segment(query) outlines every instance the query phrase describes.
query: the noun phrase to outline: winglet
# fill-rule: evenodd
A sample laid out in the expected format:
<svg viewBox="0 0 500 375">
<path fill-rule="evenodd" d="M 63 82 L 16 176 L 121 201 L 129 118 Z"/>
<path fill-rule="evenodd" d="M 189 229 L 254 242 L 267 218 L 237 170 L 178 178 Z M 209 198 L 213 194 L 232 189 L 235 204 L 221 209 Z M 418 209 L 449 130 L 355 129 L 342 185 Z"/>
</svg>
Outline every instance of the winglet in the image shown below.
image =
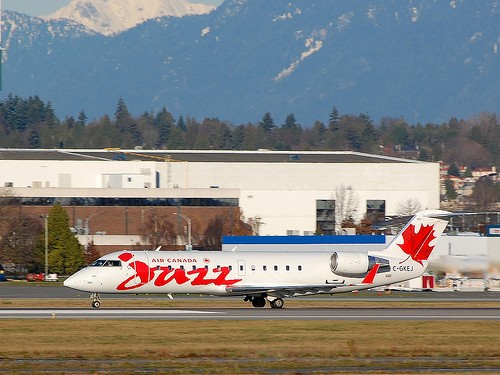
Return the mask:
<svg viewBox="0 0 500 375">
<path fill-rule="evenodd" d="M 370 270 L 370 271 L 363 280 L 362 283 L 363 284 L 372 284 L 380 266 L 378 263 Z"/>
</svg>

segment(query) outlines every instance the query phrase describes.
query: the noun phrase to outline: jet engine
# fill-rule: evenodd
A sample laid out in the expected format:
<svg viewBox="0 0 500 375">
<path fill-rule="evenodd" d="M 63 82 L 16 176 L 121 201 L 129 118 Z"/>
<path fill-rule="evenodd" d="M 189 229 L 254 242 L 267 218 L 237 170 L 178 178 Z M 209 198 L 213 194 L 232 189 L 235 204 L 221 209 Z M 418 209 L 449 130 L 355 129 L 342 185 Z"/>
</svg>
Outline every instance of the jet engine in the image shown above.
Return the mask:
<svg viewBox="0 0 500 375">
<path fill-rule="evenodd" d="M 330 265 L 332 272 L 338 275 L 346 277 L 360 277 L 365 275 L 378 263 L 380 267 L 378 272 L 386 272 L 390 270 L 390 264 L 389 260 L 371 256 L 365 253 L 353 252 L 334 252 L 331 256 L 330 261 Z"/>
</svg>

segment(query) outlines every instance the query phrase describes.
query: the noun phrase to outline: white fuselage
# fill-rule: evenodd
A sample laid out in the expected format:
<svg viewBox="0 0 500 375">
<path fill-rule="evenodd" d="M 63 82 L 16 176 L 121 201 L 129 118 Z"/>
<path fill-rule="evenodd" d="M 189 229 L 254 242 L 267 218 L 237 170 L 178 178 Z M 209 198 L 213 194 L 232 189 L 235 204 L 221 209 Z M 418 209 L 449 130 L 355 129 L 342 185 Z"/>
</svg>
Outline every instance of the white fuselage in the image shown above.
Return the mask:
<svg viewBox="0 0 500 375">
<path fill-rule="evenodd" d="M 71 276 L 65 281 L 64 285 L 71 288 L 92 293 L 161 293 L 165 294 L 194 293 L 217 295 L 243 295 L 247 293 L 233 293 L 231 289 L 246 288 L 275 288 L 295 290 L 291 295 L 313 294 L 308 287 L 313 286 L 318 287 L 318 293 L 337 293 L 370 288 L 402 281 L 417 277 L 425 271 L 427 263 L 407 262 L 402 266 L 399 258 L 390 259 L 381 251 L 368 254 L 386 259 L 390 264 L 386 266 L 384 272 L 377 273 L 372 282 L 363 284 L 364 275 L 339 275 L 332 271 L 331 262 L 332 252 L 203 252 L 123 251 L 109 254 Z"/>
</svg>

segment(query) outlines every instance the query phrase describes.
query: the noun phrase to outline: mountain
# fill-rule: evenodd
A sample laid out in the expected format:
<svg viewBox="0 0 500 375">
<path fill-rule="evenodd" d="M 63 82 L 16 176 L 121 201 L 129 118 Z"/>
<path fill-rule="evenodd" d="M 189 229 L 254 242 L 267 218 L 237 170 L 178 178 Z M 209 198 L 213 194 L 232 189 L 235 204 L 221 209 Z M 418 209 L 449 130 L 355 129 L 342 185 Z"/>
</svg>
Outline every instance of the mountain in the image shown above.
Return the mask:
<svg viewBox="0 0 500 375">
<path fill-rule="evenodd" d="M 182 17 L 188 15 L 196 15 L 208 13 L 216 7 L 203 4 L 194 4 L 185 0 L 73 0 L 70 4 L 45 18 L 51 20 L 69 19 L 86 26 L 90 29 L 95 31 L 104 35 L 111 35 L 119 33 L 129 29 L 147 20 L 165 16 Z"/>
<path fill-rule="evenodd" d="M 500 113 L 500 53 L 499 48 L 500 0 L 357 0 L 227 0 L 209 14 L 181 17 L 163 17 L 150 20 L 117 35 L 105 36 L 68 20 L 45 20 L 9 12 L 4 13 L 2 31 L 6 51 L 3 67 L 3 98 L 10 93 L 26 97 L 37 95 L 43 100 L 49 100 L 60 117 L 77 114 L 83 109 L 90 118 L 114 113 L 120 97 L 134 115 L 166 108 L 175 116 L 214 117 L 236 123 L 258 122 L 268 110 L 279 125 L 292 112 L 300 124 L 310 127 L 317 119 L 326 122 L 334 105 L 342 115 L 365 113 L 375 120 L 387 116 L 406 119 L 410 123 L 445 122 L 451 117 L 468 118 L 483 111 Z"/>
</svg>

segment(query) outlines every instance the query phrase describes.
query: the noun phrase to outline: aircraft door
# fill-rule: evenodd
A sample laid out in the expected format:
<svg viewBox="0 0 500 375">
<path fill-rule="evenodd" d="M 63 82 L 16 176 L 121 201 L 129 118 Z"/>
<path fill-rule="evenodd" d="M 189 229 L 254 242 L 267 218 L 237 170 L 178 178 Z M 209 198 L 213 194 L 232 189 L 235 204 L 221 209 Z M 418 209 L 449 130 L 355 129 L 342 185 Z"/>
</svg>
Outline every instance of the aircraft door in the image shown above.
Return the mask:
<svg viewBox="0 0 500 375">
<path fill-rule="evenodd" d="M 246 275 L 246 271 L 245 262 L 244 260 L 239 260 L 237 261 L 238 269 L 238 276 L 244 276 Z"/>
<path fill-rule="evenodd" d="M 149 282 L 151 278 L 151 274 L 149 264 L 147 252 L 144 252 L 139 255 L 136 253 L 133 261 L 130 266 L 133 268 L 132 272 L 135 272 L 134 283 L 143 285 Z"/>
</svg>

